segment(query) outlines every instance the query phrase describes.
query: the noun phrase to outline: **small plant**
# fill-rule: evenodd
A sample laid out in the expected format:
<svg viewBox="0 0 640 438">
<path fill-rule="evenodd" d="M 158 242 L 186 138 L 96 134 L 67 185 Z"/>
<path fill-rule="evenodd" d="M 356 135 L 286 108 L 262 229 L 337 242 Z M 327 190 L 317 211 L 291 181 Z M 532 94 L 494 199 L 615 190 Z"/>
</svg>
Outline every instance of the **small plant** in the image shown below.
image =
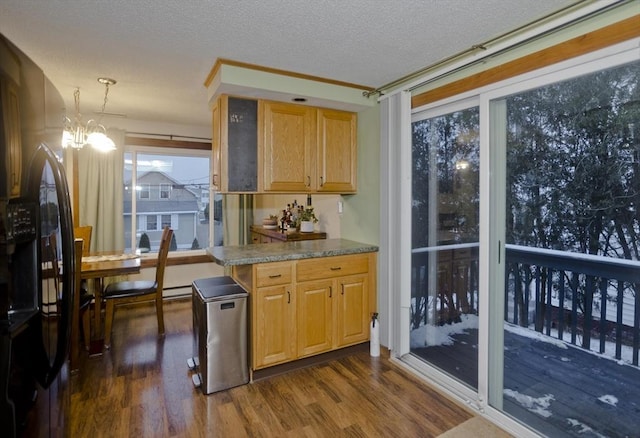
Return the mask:
<svg viewBox="0 0 640 438">
<path fill-rule="evenodd" d="M 298 224 L 299 226 L 299 222 L 306 221 L 310 221 L 314 223 L 315 223 L 319 222 L 315 215 L 313 207 L 309 206 L 308 206 L 299 212 L 297 219 Z"/>
</svg>

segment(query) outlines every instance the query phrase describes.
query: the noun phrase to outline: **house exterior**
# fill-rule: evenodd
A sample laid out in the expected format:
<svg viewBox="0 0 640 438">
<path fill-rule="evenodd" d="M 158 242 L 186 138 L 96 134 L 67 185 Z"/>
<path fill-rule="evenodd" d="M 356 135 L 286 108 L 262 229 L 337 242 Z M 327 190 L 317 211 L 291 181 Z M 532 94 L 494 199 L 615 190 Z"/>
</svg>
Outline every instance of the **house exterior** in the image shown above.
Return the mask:
<svg viewBox="0 0 640 438">
<path fill-rule="evenodd" d="M 127 247 L 131 249 L 132 193 L 135 197 L 137 216 L 137 227 L 135 239 L 138 247 L 142 233 L 146 233 L 149 238 L 151 246 L 151 252 L 158 249 L 163 227 L 168 226 L 174 230 L 178 249 L 190 250 L 193 239 L 198 237 L 199 211 L 199 199 L 197 195 L 187 188 L 160 171 L 150 171 L 138 177 L 136 190 L 132 191 L 130 181 L 124 186 L 124 220 L 125 240 Z"/>
</svg>

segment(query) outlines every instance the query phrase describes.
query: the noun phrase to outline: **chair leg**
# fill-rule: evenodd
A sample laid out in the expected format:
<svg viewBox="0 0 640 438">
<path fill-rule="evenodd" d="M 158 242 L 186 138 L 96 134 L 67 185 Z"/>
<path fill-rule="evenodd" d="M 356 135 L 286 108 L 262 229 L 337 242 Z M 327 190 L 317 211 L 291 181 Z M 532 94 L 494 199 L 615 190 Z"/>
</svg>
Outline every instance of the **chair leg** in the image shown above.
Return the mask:
<svg viewBox="0 0 640 438">
<path fill-rule="evenodd" d="M 163 314 L 163 300 L 161 295 L 160 297 L 156 297 L 156 309 L 158 324 L 158 329 L 159 335 L 164 335 L 165 332 Z"/>
<path fill-rule="evenodd" d="M 113 300 L 106 300 L 105 317 L 105 331 L 104 344 L 105 348 L 110 349 L 111 335 L 112 326 L 113 322 L 115 308 Z"/>
<path fill-rule="evenodd" d="M 83 336 L 84 346 L 87 351 L 90 349 L 91 331 L 90 326 L 90 305 L 84 311 L 82 315 L 82 320 Z"/>
</svg>

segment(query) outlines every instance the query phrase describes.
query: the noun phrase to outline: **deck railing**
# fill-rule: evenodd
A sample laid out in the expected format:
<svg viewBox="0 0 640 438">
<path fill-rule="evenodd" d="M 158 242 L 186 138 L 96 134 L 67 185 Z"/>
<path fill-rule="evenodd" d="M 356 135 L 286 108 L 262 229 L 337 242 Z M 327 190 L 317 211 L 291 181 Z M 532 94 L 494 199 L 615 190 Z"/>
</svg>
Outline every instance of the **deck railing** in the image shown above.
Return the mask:
<svg viewBox="0 0 640 438">
<path fill-rule="evenodd" d="M 631 348 L 631 362 L 637 366 L 639 361 L 640 339 L 640 262 L 507 244 L 506 250 L 504 319 L 510 323 L 526 327 L 586 349 L 609 354 L 621 360 L 623 348 Z M 412 251 L 412 323 L 414 327 L 424 323 L 442 324 L 451 322 L 453 316 L 464 313 L 477 313 L 478 273 L 477 244 L 446 247 L 422 248 Z M 459 263 L 440 257 L 443 251 L 455 252 L 469 248 L 472 254 Z M 439 290 L 436 295 L 427 292 L 434 286 Z M 606 351 L 607 344 L 615 345 L 615 351 Z M 429 278 L 429 273 L 437 274 L 437 282 Z M 436 320 L 428 321 L 431 314 Z"/>
</svg>

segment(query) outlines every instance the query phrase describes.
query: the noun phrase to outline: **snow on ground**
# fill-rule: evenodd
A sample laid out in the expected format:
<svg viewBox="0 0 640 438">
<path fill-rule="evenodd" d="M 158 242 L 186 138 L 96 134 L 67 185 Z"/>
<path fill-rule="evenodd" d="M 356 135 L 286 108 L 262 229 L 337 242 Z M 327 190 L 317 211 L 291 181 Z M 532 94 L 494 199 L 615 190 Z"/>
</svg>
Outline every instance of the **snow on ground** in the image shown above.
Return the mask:
<svg viewBox="0 0 640 438">
<path fill-rule="evenodd" d="M 460 316 L 462 322 L 451 324 L 446 324 L 442 326 L 424 325 L 412 331 L 410 335 L 410 348 L 420 348 L 441 345 L 454 345 L 454 340 L 451 335 L 466 333 L 467 329 L 478 329 L 478 315 L 464 314 Z"/>
<path fill-rule="evenodd" d="M 543 397 L 535 398 L 510 389 L 504 389 L 503 392 L 505 396 L 510 397 L 523 407 L 532 412 L 546 418 L 550 417 L 552 413 L 549 409 L 551 403 L 555 398 L 553 394 L 547 394 Z"/>
<path fill-rule="evenodd" d="M 609 394 L 601 396 L 597 399 L 602 402 L 610 405 L 615 407 L 616 406 L 618 402 L 618 398 L 613 395 L 607 395 Z"/>
<path fill-rule="evenodd" d="M 574 428 L 579 428 L 576 433 L 583 434 L 591 434 L 588 436 L 594 436 L 600 438 L 609 438 L 604 435 L 600 434 L 587 425 L 583 423 L 578 420 L 570 418 L 567 418 L 567 421 L 570 426 Z"/>
<path fill-rule="evenodd" d="M 478 329 L 479 322 L 478 315 L 462 314 L 460 323 L 446 324 L 442 326 L 424 325 L 412 331 L 410 337 L 410 348 L 421 348 L 442 345 L 454 345 L 453 335 L 464 333 L 469 329 Z M 536 331 L 531 328 L 519 326 L 505 322 L 504 326 L 506 331 L 538 341 L 549 343 L 563 349 L 574 347 L 590 353 L 602 358 L 616 361 L 620 365 L 632 366 L 633 347 L 621 345 L 621 360 L 615 359 L 616 343 L 605 341 L 605 352 L 601 354 L 596 351 L 583 349 L 579 346 L 570 345 L 571 334 L 565 331 L 562 336 L 564 340 L 558 339 L 558 333 L 556 329 L 551 329 L 550 336 Z M 599 348 L 599 341 L 592 338 L 591 347 Z M 562 358 L 563 362 L 571 359 Z"/>
</svg>

